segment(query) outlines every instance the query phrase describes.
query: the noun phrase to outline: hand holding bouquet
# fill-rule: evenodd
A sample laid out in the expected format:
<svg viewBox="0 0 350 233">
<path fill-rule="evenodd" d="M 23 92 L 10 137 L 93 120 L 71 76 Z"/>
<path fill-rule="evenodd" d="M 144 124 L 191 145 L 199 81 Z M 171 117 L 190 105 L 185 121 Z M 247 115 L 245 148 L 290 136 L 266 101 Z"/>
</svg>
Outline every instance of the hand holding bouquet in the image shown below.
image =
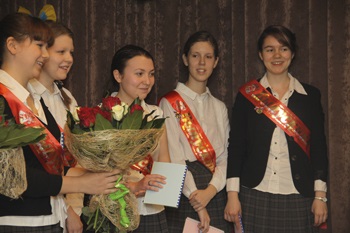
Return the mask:
<svg viewBox="0 0 350 233">
<path fill-rule="evenodd" d="M 92 108 L 80 107 L 73 113 L 68 112 L 67 123 L 65 128 L 66 144 L 71 153 L 75 156 L 81 166 L 88 170 L 96 172 L 107 171 L 118 169 L 125 173 L 131 165 L 140 161 L 154 151 L 163 132 L 162 126 L 164 122 L 165 118 L 151 117 L 153 112 L 145 114 L 139 98 L 135 99 L 133 103 L 129 106 L 121 102 L 118 97 L 111 97 L 104 98 L 101 105 Z M 122 183 L 122 177 L 116 185 L 118 192 L 113 195 L 97 195 L 92 198 L 90 204 L 90 213 L 96 214 L 100 211 L 120 230 L 126 230 L 130 231 L 136 229 L 139 223 L 136 199 Z M 103 218 L 99 221 L 95 219 L 98 223 L 94 224 L 95 232 L 98 225 L 105 226 Z"/>
</svg>

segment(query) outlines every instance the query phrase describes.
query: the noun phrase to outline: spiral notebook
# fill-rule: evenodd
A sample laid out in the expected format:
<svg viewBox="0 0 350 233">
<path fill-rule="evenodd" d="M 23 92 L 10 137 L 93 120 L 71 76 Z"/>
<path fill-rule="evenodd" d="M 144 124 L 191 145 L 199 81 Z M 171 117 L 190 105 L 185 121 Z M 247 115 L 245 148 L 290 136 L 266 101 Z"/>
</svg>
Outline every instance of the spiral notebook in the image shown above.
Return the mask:
<svg viewBox="0 0 350 233">
<path fill-rule="evenodd" d="M 166 177 L 166 184 L 157 192 L 150 190 L 146 191 L 144 199 L 144 203 L 148 204 L 152 204 L 168 206 L 177 208 L 179 205 L 181 195 L 184 181 L 186 175 L 187 167 L 186 165 L 173 163 L 158 162 L 154 162 L 151 173 L 154 174 L 158 174 L 162 175 Z"/>
</svg>

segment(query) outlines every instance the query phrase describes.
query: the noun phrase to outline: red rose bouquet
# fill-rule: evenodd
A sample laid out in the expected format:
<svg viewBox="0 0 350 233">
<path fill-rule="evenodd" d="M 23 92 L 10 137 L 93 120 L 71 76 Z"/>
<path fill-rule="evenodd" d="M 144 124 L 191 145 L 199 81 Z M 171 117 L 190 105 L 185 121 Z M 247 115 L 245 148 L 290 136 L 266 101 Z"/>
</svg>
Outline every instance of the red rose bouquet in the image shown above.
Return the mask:
<svg viewBox="0 0 350 233">
<path fill-rule="evenodd" d="M 130 167 L 130 166 L 140 161 L 155 150 L 158 144 L 159 139 L 163 132 L 163 124 L 166 119 L 156 116 L 152 117 L 153 112 L 145 113 L 139 98 L 135 99 L 133 103 L 129 106 L 121 101 L 118 97 L 109 96 L 103 99 L 100 105 L 92 108 L 84 107 L 78 107 L 74 113 L 68 112 L 67 123 L 65 128 L 66 142 L 67 147 L 76 158 L 79 164 L 83 167 L 94 172 L 107 171 L 119 169 L 123 175 Z M 139 223 L 139 216 L 137 210 L 136 198 L 123 184 L 122 174 L 121 177 L 116 185 L 118 192 L 111 195 L 96 195 L 92 197 L 88 210 L 82 212 L 91 217 L 92 225 L 96 232 L 104 232 L 109 225 L 104 217 L 106 217 L 121 231 L 131 231 L 137 228 Z"/>
</svg>

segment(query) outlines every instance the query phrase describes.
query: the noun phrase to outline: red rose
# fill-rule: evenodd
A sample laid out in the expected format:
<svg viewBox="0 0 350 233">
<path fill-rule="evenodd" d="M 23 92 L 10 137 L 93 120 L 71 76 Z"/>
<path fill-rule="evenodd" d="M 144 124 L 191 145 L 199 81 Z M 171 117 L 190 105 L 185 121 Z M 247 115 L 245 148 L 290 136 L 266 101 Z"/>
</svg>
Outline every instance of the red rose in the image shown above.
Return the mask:
<svg viewBox="0 0 350 233">
<path fill-rule="evenodd" d="M 141 105 L 135 104 L 133 105 L 132 106 L 130 110 L 130 114 L 133 114 L 134 111 L 143 111 L 143 109 Z"/>
<path fill-rule="evenodd" d="M 121 100 L 117 97 L 109 96 L 105 98 L 102 101 L 102 107 L 106 109 L 107 110 L 111 111 L 112 107 L 116 105 L 121 105 Z"/>
<path fill-rule="evenodd" d="M 80 124 L 81 126 L 86 128 L 90 128 L 93 126 L 94 126 L 96 118 L 96 114 L 93 108 L 83 107 L 79 107 L 81 108 L 77 110 L 78 118 L 79 116 Z"/>
<path fill-rule="evenodd" d="M 100 108 L 100 107 L 97 106 L 93 108 L 95 115 L 95 116 L 99 113 L 101 115 L 106 119 L 110 121 L 112 120 L 112 113 L 109 111 L 105 111 Z"/>
</svg>

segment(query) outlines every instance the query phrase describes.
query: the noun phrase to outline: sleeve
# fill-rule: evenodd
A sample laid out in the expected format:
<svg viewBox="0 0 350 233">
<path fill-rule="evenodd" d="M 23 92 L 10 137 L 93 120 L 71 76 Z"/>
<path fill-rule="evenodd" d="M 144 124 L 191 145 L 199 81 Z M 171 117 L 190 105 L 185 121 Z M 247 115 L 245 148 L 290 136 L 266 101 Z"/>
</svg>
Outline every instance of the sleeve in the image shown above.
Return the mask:
<svg viewBox="0 0 350 233">
<path fill-rule="evenodd" d="M 75 213 L 80 216 L 82 213 L 82 208 L 84 207 L 83 202 L 84 198 L 84 194 L 82 193 L 72 193 L 70 194 L 66 194 L 65 202 L 67 207 L 71 206 Z"/>
<path fill-rule="evenodd" d="M 214 186 L 217 190 L 217 192 L 219 192 L 225 187 L 226 183 L 227 160 L 228 152 L 228 141 L 230 125 L 229 124 L 228 115 L 226 106 L 222 103 L 221 111 L 219 112 L 218 119 L 221 119 L 222 124 L 221 126 L 223 130 L 219 132 L 224 134 L 222 146 L 223 146 L 223 149 L 221 154 L 216 154 L 217 159 L 216 162 L 215 172 L 214 172 L 212 180 L 211 179 L 210 184 Z"/>
<path fill-rule="evenodd" d="M 23 196 L 32 197 L 56 196 L 57 196 L 61 190 L 63 179 L 62 181 L 62 176 L 58 175 L 52 175 L 46 172 L 39 162 L 36 158 L 34 154 L 29 154 L 28 150 L 32 151 L 29 147 L 27 148 L 22 148 L 25 154 L 26 160 L 26 167 L 27 181 L 28 185 L 27 189 L 23 194 Z M 31 166 L 36 163 L 40 164 L 40 168 L 36 166 Z M 33 157 L 32 161 L 28 161 L 27 157 Z"/>
<path fill-rule="evenodd" d="M 77 215 L 81 215 L 83 206 L 84 193 L 72 193 L 70 194 L 66 194 L 65 198 L 65 202 L 67 206 L 67 209 L 70 205 L 71 206 Z M 69 112 L 74 112 L 76 106 L 77 108 L 78 104 L 76 100 L 70 91 L 63 87 L 63 88 L 65 92 L 69 97 L 71 99 L 71 103 L 69 107 L 70 108 Z"/>
<path fill-rule="evenodd" d="M 247 148 L 247 117 L 245 113 L 245 100 L 242 94 L 238 93 L 232 110 L 231 121 L 231 128 L 229 136 L 228 156 L 227 173 L 227 191 L 239 191 L 240 176 L 244 158 Z"/>
<path fill-rule="evenodd" d="M 180 137 L 182 133 L 180 129 L 178 121 L 175 116 L 174 110 L 169 102 L 164 98 L 162 98 L 159 105 L 163 112 L 165 117 L 167 117 L 165 121 L 166 125 L 168 141 L 168 145 L 170 156 L 171 162 L 181 164 L 186 164 L 185 159 L 186 161 L 185 152 L 181 143 Z M 183 189 L 183 194 L 187 197 L 189 197 L 191 193 L 197 190 L 197 188 L 192 175 L 191 172 L 187 171 Z"/>
<path fill-rule="evenodd" d="M 320 180 L 325 183 L 327 180 L 328 170 L 328 166 L 327 149 L 325 132 L 324 125 L 324 114 L 323 109 L 321 103 L 321 95 L 319 90 L 315 88 L 315 93 L 310 93 L 310 96 L 314 96 L 313 100 L 311 105 L 313 109 L 311 130 L 310 143 L 310 152 L 311 160 L 314 170 L 314 180 Z M 319 189 L 316 186 L 315 189 Z"/>
</svg>

